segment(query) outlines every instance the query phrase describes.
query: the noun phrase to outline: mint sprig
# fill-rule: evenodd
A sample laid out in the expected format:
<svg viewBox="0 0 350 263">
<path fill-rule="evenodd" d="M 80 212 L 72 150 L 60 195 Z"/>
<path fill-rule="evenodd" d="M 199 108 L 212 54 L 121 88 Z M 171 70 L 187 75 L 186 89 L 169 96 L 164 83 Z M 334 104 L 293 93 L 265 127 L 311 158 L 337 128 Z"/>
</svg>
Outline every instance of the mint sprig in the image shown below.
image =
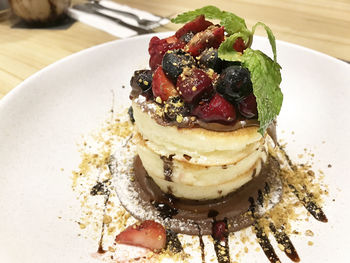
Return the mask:
<svg viewBox="0 0 350 263">
<path fill-rule="evenodd" d="M 205 6 L 205 7 L 184 13 L 171 20 L 174 23 L 185 23 L 191 21 L 200 15 L 204 15 L 208 19 L 220 20 L 220 25 L 224 26 L 227 36 L 224 42 L 219 46 L 218 53 L 219 58 L 228 61 L 240 61 L 244 67 L 250 71 L 251 75 L 251 79 L 253 86 L 253 92 L 257 100 L 258 117 L 260 124 L 259 132 L 263 135 L 270 124 L 276 117 L 280 111 L 283 99 L 283 95 L 279 86 L 281 82 L 280 66 L 277 62 L 276 41 L 271 29 L 262 22 L 258 22 L 253 26 L 251 32 L 247 27 L 244 20 L 233 13 L 222 11 L 218 8 L 214 6 Z M 262 52 L 258 50 L 254 50 L 250 48 L 255 31 L 258 26 L 263 26 L 267 34 L 273 53 L 274 61 Z M 247 48 L 243 53 L 237 52 L 233 49 L 233 45 L 238 38 L 242 38 Z"/>
</svg>

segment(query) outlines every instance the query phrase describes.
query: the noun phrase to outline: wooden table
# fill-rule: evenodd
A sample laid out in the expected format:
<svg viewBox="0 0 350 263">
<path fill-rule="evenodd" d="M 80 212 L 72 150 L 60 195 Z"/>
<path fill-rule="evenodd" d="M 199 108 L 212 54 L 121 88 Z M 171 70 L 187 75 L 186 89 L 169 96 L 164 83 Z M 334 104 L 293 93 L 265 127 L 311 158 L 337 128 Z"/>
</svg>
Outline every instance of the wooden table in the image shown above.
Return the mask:
<svg viewBox="0 0 350 263">
<path fill-rule="evenodd" d="M 305 46 L 344 60 L 350 61 L 350 0 L 264 0 L 210 0 L 170 0 L 166 1 L 160 0 L 145 1 L 141 0 L 115 0 L 115 1 L 152 12 L 164 16 L 173 16 L 178 13 L 210 4 L 225 10 L 231 11 L 246 19 L 246 24 L 250 27 L 258 21 L 262 21 L 271 27 L 277 39 L 283 40 Z M 98 44 L 116 39 L 115 37 L 104 32 L 88 26 L 79 22 L 75 23 L 67 29 L 56 30 L 48 29 L 29 29 L 11 28 L 12 22 L 7 20 L 0 22 L 0 98 L 6 94 L 26 78 L 50 64 L 64 57 L 81 50 Z M 175 30 L 179 26 L 170 24 L 156 30 L 158 31 Z M 262 30 L 257 34 L 263 34 Z"/>
</svg>

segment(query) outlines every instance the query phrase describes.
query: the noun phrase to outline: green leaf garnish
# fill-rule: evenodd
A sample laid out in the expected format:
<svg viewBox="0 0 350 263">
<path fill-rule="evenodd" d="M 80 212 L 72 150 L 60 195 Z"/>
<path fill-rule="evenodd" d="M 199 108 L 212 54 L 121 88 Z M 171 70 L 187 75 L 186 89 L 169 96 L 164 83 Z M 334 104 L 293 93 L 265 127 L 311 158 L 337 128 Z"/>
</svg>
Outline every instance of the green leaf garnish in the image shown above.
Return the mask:
<svg viewBox="0 0 350 263">
<path fill-rule="evenodd" d="M 247 48 L 242 56 L 242 60 L 243 66 L 249 70 L 251 74 L 251 80 L 253 84 L 253 92 L 257 100 L 258 116 L 260 124 L 259 132 L 263 135 L 266 129 L 279 113 L 282 105 L 283 95 L 279 87 L 281 82 L 280 65 L 260 51 Z"/>
<path fill-rule="evenodd" d="M 271 30 L 268 26 L 261 22 L 259 22 L 255 24 L 252 29 L 252 34 L 254 34 L 257 27 L 258 26 L 263 26 L 265 29 L 266 33 L 267 33 L 270 44 L 271 45 L 274 57 L 274 62 L 278 63 L 277 62 L 277 58 L 276 45 L 276 41 L 274 35 Z"/>
<path fill-rule="evenodd" d="M 263 23 L 259 22 L 254 25 L 251 31 L 247 28 L 244 19 L 232 13 L 221 10 L 214 6 L 205 6 L 205 7 L 184 13 L 171 20 L 174 23 L 185 23 L 193 20 L 200 15 L 204 15 L 206 18 L 211 19 L 219 20 L 221 26 L 224 26 L 227 36 L 224 42 L 219 46 L 218 53 L 219 58 L 229 61 L 240 61 L 244 67 L 250 71 L 251 75 L 251 79 L 253 86 L 253 92 L 257 101 L 258 117 L 260 124 L 259 132 L 263 135 L 270 124 L 276 117 L 280 111 L 283 99 L 283 95 L 279 86 L 281 82 L 280 66 L 277 62 L 276 41 L 271 29 Z M 254 50 L 250 48 L 253 36 L 258 26 L 263 26 L 266 31 L 273 53 L 274 61 L 262 52 L 258 50 Z M 242 38 L 247 48 L 243 54 L 234 50 L 233 45 L 238 38 Z"/>
</svg>

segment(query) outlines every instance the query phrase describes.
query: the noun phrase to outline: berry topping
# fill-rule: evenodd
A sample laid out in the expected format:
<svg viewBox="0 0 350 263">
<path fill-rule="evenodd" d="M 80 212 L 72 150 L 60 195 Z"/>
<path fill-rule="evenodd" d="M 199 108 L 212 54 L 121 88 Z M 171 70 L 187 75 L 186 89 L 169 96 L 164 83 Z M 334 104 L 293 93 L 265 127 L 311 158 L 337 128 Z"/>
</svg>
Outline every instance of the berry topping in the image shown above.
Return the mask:
<svg viewBox="0 0 350 263">
<path fill-rule="evenodd" d="M 191 55 L 181 50 L 170 50 L 165 53 L 165 54 L 162 61 L 162 66 L 163 70 L 169 79 L 176 83 L 178 76 L 182 73 L 183 69 L 185 66 L 190 67 L 193 65 L 195 65 L 195 61 Z"/>
<path fill-rule="evenodd" d="M 179 40 L 184 42 L 187 43 L 193 38 L 194 34 L 195 33 L 190 32 L 188 33 L 187 33 L 183 35 L 179 38 Z"/>
<path fill-rule="evenodd" d="M 130 226 L 118 235 L 116 237 L 115 241 L 118 243 L 148 248 L 154 250 L 160 250 L 165 248 L 166 242 L 166 232 L 164 227 L 160 224 L 151 220 L 147 220 L 140 223 L 135 224 Z"/>
<path fill-rule="evenodd" d="M 179 38 L 186 34 L 190 32 L 195 33 L 197 33 L 204 30 L 213 24 L 205 19 L 204 15 L 201 15 L 199 16 L 193 20 L 185 24 L 184 26 L 177 30 L 177 31 L 175 34 L 176 37 Z"/>
<path fill-rule="evenodd" d="M 257 106 L 256 99 L 253 93 L 251 93 L 246 97 L 241 100 L 238 104 L 238 109 L 241 114 L 242 115 L 247 118 L 252 118 L 257 117 L 258 113 L 257 110 Z"/>
<path fill-rule="evenodd" d="M 216 88 L 217 92 L 221 94 L 228 100 L 233 103 L 238 102 L 252 92 L 252 83 L 250 77 L 250 72 L 246 69 L 240 66 L 235 65 L 227 68 L 223 70 L 220 76 L 217 81 Z"/>
<path fill-rule="evenodd" d="M 215 240 L 222 241 L 227 237 L 228 233 L 227 226 L 226 228 L 226 223 L 223 221 L 218 221 L 214 223 L 212 229 L 212 235 Z"/>
<path fill-rule="evenodd" d="M 187 115 L 188 113 L 188 109 L 185 105 L 183 100 L 179 97 L 170 97 L 166 102 L 164 106 L 164 114 L 167 119 L 171 121 L 174 121 L 178 119 L 179 117 L 177 116 L 181 116 L 180 118 Z"/>
<path fill-rule="evenodd" d="M 244 41 L 242 38 L 237 38 L 237 39 L 234 44 L 233 46 L 234 50 L 238 51 L 236 52 L 240 52 L 242 53 L 246 48 Z"/>
<path fill-rule="evenodd" d="M 159 39 L 158 37 L 154 37 L 150 40 L 149 47 L 148 52 L 149 50 L 150 57 L 149 64 L 152 70 L 154 70 L 160 65 L 161 65 L 164 54 L 169 50 L 175 49 L 179 49 L 183 48 L 186 44 L 187 43 L 180 40 L 179 40 L 174 36 L 163 39 Z"/>
<path fill-rule="evenodd" d="M 167 78 L 161 66 L 159 66 L 154 73 L 153 77 L 152 86 L 152 91 L 155 98 L 160 97 L 161 101 L 166 101 L 169 97 L 173 96 L 177 96 L 178 94 L 173 83 Z"/>
<path fill-rule="evenodd" d="M 152 76 L 152 71 L 150 70 L 137 70 L 139 71 L 135 71 L 133 76 L 131 79 L 130 84 L 132 88 L 132 90 L 130 96 L 131 98 L 135 98 L 139 96 L 140 94 L 146 97 L 150 97 L 151 96 Z"/>
<path fill-rule="evenodd" d="M 200 99 L 211 94 L 213 90 L 212 81 L 210 77 L 202 70 L 197 68 L 189 69 L 190 68 L 185 68 L 184 72 L 179 76 L 177 82 L 176 86 L 181 96 L 186 103 L 195 103 Z"/>
<path fill-rule="evenodd" d="M 217 92 L 215 95 L 209 102 L 205 102 L 199 105 L 194 109 L 192 113 L 200 119 L 207 122 L 212 122 L 216 121 L 217 122 L 228 123 L 233 122 L 236 118 L 236 114 L 234 106 L 225 99 L 220 95 Z"/>
<path fill-rule="evenodd" d="M 216 72 L 220 73 L 220 72 L 222 68 L 223 61 L 218 57 L 218 51 L 217 49 L 209 48 L 211 49 L 207 49 L 202 52 L 199 57 L 199 62 L 202 67 L 206 68 L 210 68 L 214 70 Z"/>
<path fill-rule="evenodd" d="M 188 42 L 184 49 L 184 50 L 194 56 L 197 56 L 203 51 L 207 48 L 213 47 L 214 48 L 218 48 L 220 44 L 224 41 L 224 27 L 212 26 L 210 26 L 205 30 L 198 33 Z"/>
</svg>

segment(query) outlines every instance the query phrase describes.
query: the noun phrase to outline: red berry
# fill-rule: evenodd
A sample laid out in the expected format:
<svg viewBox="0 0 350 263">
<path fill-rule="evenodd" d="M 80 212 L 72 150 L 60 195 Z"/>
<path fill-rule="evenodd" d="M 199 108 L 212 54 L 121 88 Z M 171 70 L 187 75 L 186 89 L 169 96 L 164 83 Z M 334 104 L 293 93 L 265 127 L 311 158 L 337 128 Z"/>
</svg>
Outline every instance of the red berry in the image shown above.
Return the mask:
<svg viewBox="0 0 350 263">
<path fill-rule="evenodd" d="M 237 38 L 233 46 L 233 47 L 237 52 L 241 52 L 241 53 L 246 49 L 245 44 L 243 39 L 239 37 L 240 38 Z"/>
<path fill-rule="evenodd" d="M 178 77 L 176 85 L 179 91 L 181 96 L 186 103 L 192 103 L 197 101 L 205 95 L 210 94 L 213 89 L 212 82 L 211 78 L 202 70 L 197 68 L 193 68 L 195 69 L 190 69 L 186 70 Z"/>
<path fill-rule="evenodd" d="M 203 51 L 207 48 L 213 47 L 214 48 L 218 48 L 220 45 L 224 40 L 224 27 L 212 26 L 211 26 L 205 30 L 198 33 L 189 41 L 185 47 L 185 51 L 190 53 L 193 56 L 197 56 Z"/>
<path fill-rule="evenodd" d="M 201 15 L 199 16 L 193 20 L 185 24 L 184 26 L 177 30 L 177 31 L 175 34 L 176 37 L 179 38 L 187 33 L 191 32 L 193 33 L 197 33 L 204 30 L 211 25 L 214 25 L 209 21 L 205 20 L 205 19 L 204 15 Z"/>
<path fill-rule="evenodd" d="M 257 107 L 256 98 L 252 92 L 251 94 L 250 94 L 239 102 L 238 105 L 238 109 L 241 114 L 245 117 L 248 118 L 252 118 L 257 117 L 258 113 L 257 111 Z"/>
<path fill-rule="evenodd" d="M 216 240 L 222 241 L 226 238 L 228 233 L 226 223 L 223 221 L 218 221 L 213 224 L 212 233 L 213 238 Z"/>
<path fill-rule="evenodd" d="M 159 96 L 162 100 L 162 101 L 166 101 L 169 97 L 173 96 L 177 96 L 178 94 L 173 83 L 167 78 L 161 66 L 159 66 L 154 73 L 152 83 L 152 91 L 155 98 Z"/>
<path fill-rule="evenodd" d="M 219 122 L 228 123 L 233 122 L 236 118 L 236 114 L 234 106 L 225 99 L 220 95 L 217 92 L 214 97 L 208 102 L 199 105 L 193 110 L 192 114 L 196 116 L 204 121 L 208 122 L 212 122 L 216 121 Z"/>
<path fill-rule="evenodd" d="M 118 243 L 136 246 L 148 248 L 154 250 L 160 250 L 165 248 L 166 242 L 166 232 L 164 227 L 160 224 L 151 220 L 147 220 L 140 223 L 135 224 L 130 226 L 118 235 L 116 237 L 115 241 Z"/>
<path fill-rule="evenodd" d="M 177 39 L 174 35 L 165 39 L 160 39 L 157 37 L 153 37 L 150 41 L 148 50 L 150 55 L 150 57 L 149 64 L 152 70 L 154 70 L 160 65 L 161 65 L 164 54 L 169 50 L 176 49 L 180 49 L 184 47 L 186 43 Z"/>
</svg>

